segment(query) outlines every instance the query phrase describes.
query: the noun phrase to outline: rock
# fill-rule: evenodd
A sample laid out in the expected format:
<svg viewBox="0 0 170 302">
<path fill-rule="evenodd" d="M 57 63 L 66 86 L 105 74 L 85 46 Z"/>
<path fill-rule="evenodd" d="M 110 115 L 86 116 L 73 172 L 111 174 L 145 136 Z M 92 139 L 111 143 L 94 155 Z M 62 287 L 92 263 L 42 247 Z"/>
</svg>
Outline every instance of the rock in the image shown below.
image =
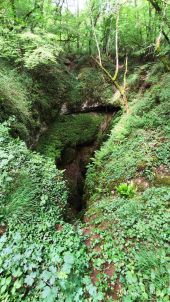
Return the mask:
<svg viewBox="0 0 170 302">
<path fill-rule="evenodd" d="M 0 236 L 4 234 L 6 232 L 7 228 L 7 226 L 5 225 L 0 225 Z"/>
<path fill-rule="evenodd" d="M 147 162 L 143 161 L 142 161 L 138 163 L 137 166 L 137 171 L 139 172 L 143 172 L 147 166 Z"/>
<path fill-rule="evenodd" d="M 163 165 L 160 165 L 160 166 L 154 169 L 155 174 L 154 181 L 155 185 L 168 185 L 166 186 L 170 185 L 170 173 L 167 167 Z"/>
<path fill-rule="evenodd" d="M 162 185 L 169 186 L 170 184 L 170 176 L 169 175 L 155 174 L 155 178 L 154 181 L 155 185 Z"/>
<path fill-rule="evenodd" d="M 141 177 L 134 178 L 136 179 L 131 180 L 131 182 L 137 189 L 137 191 L 142 192 L 146 190 L 148 187 L 149 189 L 149 183 L 145 178 L 140 176 Z"/>
<path fill-rule="evenodd" d="M 65 103 L 63 103 L 60 111 L 61 115 L 68 114 L 69 112 L 68 107 L 67 109 L 67 104 Z"/>
</svg>

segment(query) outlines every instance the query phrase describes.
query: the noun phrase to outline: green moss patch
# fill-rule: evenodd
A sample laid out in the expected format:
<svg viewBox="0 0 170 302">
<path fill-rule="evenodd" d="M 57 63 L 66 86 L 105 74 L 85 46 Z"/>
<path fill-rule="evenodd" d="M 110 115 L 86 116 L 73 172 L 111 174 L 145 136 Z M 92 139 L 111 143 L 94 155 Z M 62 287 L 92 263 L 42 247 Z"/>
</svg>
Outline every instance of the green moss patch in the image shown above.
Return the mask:
<svg viewBox="0 0 170 302">
<path fill-rule="evenodd" d="M 98 115 L 87 113 L 82 114 L 70 115 L 61 117 L 53 123 L 45 134 L 41 137 L 38 145 L 37 150 L 49 157 L 56 159 L 60 157 L 62 150 L 68 147 L 74 147 L 81 144 L 94 142 L 97 138 L 100 126 L 103 120 L 102 115 Z"/>
</svg>

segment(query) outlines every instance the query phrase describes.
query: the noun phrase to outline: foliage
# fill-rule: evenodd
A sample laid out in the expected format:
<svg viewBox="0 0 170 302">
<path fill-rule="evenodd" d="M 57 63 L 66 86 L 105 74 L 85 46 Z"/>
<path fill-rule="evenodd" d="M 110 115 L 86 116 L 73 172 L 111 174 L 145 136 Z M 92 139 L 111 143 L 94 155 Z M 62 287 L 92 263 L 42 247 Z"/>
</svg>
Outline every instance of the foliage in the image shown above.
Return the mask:
<svg viewBox="0 0 170 302">
<path fill-rule="evenodd" d="M 0 5 L 0 122 L 5 122 L 10 116 L 10 129 L 8 121 L 0 125 L 0 301 L 51 302 L 55 301 L 68 302 L 93 302 L 102 301 L 143 302 L 150 301 L 165 302 L 169 301 L 167 288 L 169 279 L 167 263 L 169 252 L 168 248 L 169 196 L 169 124 L 168 115 L 170 91 L 169 60 L 169 21 L 170 15 L 169 2 L 160 0 L 114 1 L 89 0 L 81 11 L 78 6 L 73 13 L 70 8 L 70 1 L 24 0 L 1 0 Z M 85 188 L 87 208 L 85 221 L 83 225 L 78 219 L 69 225 L 67 210 L 67 187 L 63 177 L 63 172 L 55 168 L 54 159 L 58 159 L 65 148 L 93 142 L 100 139 L 103 119 L 101 115 L 85 114 L 58 116 L 64 107 L 73 112 L 77 112 L 86 105 L 118 103 L 119 95 L 113 93 L 111 86 L 95 67 L 92 56 L 98 59 L 96 45 L 93 35 L 95 30 L 101 52 L 103 66 L 109 71 L 114 69 L 116 48 L 116 17 L 119 10 L 119 23 L 117 27 L 119 60 L 118 65 L 119 75 L 118 80 L 123 80 L 124 60 L 128 54 L 129 70 L 131 74 L 127 80 L 127 90 L 130 112 L 116 117 L 112 124 L 112 130 L 108 139 L 95 154 L 88 168 Z M 18 139 L 18 135 L 30 146 L 34 145 L 43 131 L 48 128 L 47 132 L 42 135 L 37 148 L 44 156 L 28 149 L 24 143 Z"/>
<path fill-rule="evenodd" d="M 62 105 L 63 99 L 66 99 L 66 105 L 73 104 L 73 99 L 78 96 L 74 94 L 71 96 L 72 89 L 78 82 L 75 77 L 67 73 L 67 69 L 64 63 L 65 58 L 62 58 L 58 66 L 54 66 L 50 67 L 45 65 L 39 67 L 31 73 L 24 70 L 21 71 L 15 64 L 9 64 L 9 62 L 2 60 L 0 62 L 1 69 L 0 90 L 0 122 L 7 120 L 11 116 L 15 116 L 15 120 L 11 124 L 12 132 L 15 137 L 19 137 L 29 143 L 32 142 L 32 136 L 41 130 L 43 123 L 43 127 L 56 117 L 60 111 Z"/>
<path fill-rule="evenodd" d="M 21 1 L 17 0 L 13 1 L 2 0 L 0 8 L 1 34 L 1 55 L 11 59 L 20 60 L 29 68 L 33 68 L 39 64 L 43 63 L 47 64 L 56 63 L 56 57 L 61 49 L 67 49 L 68 53 L 89 54 L 96 54 L 96 47 L 92 30 L 91 17 L 93 17 L 94 24 L 99 41 L 99 45 L 104 55 L 114 56 L 115 52 L 115 46 L 113 42 L 115 39 L 116 10 L 120 9 L 119 34 L 120 53 L 122 57 L 127 52 L 134 57 L 146 56 L 154 56 L 154 44 L 160 33 L 160 22 L 163 27 L 163 35 L 161 43 L 161 51 L 165 53 L 164 49 L 169 49 L 168 40 L 166 37 L 169 27 L 168 21 L 169 15 L 168 3 L 164 11 L 165 2 L 161 1 L 155 1 L 160 9 L 157 11 L 151 1 L 141 1 L 139 0 L 134 3 L 128 0 L 124 1 L 110 1 L 104 2 L 100 0 L 89 0 L 83 10 L 79 10 L 79 4 L 71 11 L 71 4 L 60 1 L 56 2 L 39 0 L 38 2 L 30 1 Z"/>
<path fill-rule="evenodd" d="M 105 103 L 109 103 L 112 95 L 112 92 L 111 85 L 108 85 L 101 73 L 96 69 L 93 67 L 85 67 L 80 69 L 78 76 L 81 86 L 81 93 L 83 98 L 86 103 L 90 105 L 94 103 L 101 103 L 99 104 Z"/>
<path fill-rule="evenodd" d="M 14 61 L 23 65 L 29 69 L 34 69 L 40 66 L 45 65 L 49 65 L 57 63 L 56 59 L 62 49 L 57 45 L 56 36 L 48 33 L 44 33 L 38 32 L 36 35 L 29 31 L 21 33 L 12 32 L 5 30 L 5 34 L 2 29 L 1 52 L 1 57 L 6 58 L 4 59 L 9 59 L 13 58 Z M 17 48 L 21 51 L 18 53 Z"/>
<path fill-rule="evenodd" d="M 110 302 L 117 288 L 116 301 L 168 301 L 168 272 L 167 259 L 169 251 L 167 238 L 168 231 L 169 208 L 168 203 L 170 191 L 168 186 L 169 174 L 169 161 L 167 156 L 169 148 L 169 127 L 167 118 L 170 94 L 169 83 L 169 74 L 157 73 L 156 68 L 148 67 L 148 81 L 153 80 L 151 88 L 146 91 L 134 93 L 130 107 L 130 114 L 117 117 L 113 124 L 112 131 L 109 138 L 95 154 L 93 161 L 89 165 L 86 180 L 86 195 L 88 207 L 86 215 L 86 227 L 91 226 L 92 230 L 86 238 L 95 238 L 89 248 L 89 255 L 92 268 L 98 271 L 96 285 L 105 295 L 104 300 Z M 135 195 L 133 190 L 127 201 L 124 196 L 128 191 L 130 182 L 135 185 Z M 115 186 L 120 195 L 115 193 Z M 114 271 L 110 269 L 111 274 L 108 270 L 114 266 Z"/>
<path fill-rule="evenodd" d="M 0 198 L 1 209 L 0 214 L 0 228 L 5 225 L 7 229 L 5 234 L 0 237 L 0 272 L 1 276 L 0 285 L 0 294 L 1 300 L 15 301 L 56 301 L 56 299 L 62 301 L 81 301 L 82 297 L 89 292 L 94 296 L 94 301 L 98 301 L 96 288 L 91 283 L 91 281 L 86 272 L 88 265 L 86 250 L 82 240 L 82 233 L 79 226 L 75 227 L 63 221 L 63 212 L 67 202 L 67 190 L 62 177 L 62 172 L 57 170 L 52 162 L 35 153 L 28 150 L 23 142 L 9 137 L 7 125 L 1 123 L 0 128 L 0 134 L 1 145 L 0 152 L 1 162 L 0 167 L 1 171 L 0 184 L 1 193 Z"/>
<path fill-rule="evenodd" d="M 170 191 L 166 187 L 158 188 L 153 187 L 147 190 L 140 196 L 131 198 L 127 201 L 123 198 L 101 197 L 100 202 L 90 203 L 88 211 L 88 222 L 93 222 L 95 226 L 91 236 L 98 234 L 99 239 L 94 244 L 89 251 L 89 255 L 90 261 L 99 272 L 99 276 L 97 285 L 103 293 L 109 293 L 110 283 L 114 292 L 114 286 L 118 279 L 121 285 L 121 289 L 118 294 L 117 301 L 148 301 L 154 299 L 157 301 L 168 301 L 168 265 L 167 260 L 169 248 L 168 245 L 168 222 L 169 218 L 168 207 L 168 203 Z M 114 272 L 110 277 L 105 275 L 104 270 L 107 263 L 114 265 Z M 111 301 L 111 295 L 107 294 L 107 299 L 105 295 L 105 301 Z M 96 244 L 100 246 L 100 252 L 96 252 L 95 247 Z M 107 226 L 102 230 L 101 226 Z M 94 222 L 93 217 L 96 217 Z"/>
<path fill-rule="evenodd" d="M 92 164 L 89 165 L 89 172 L 87 175 L 87 185 L 90 193 L 100 194 L 100 192 L 110 193 L 113 188 L 123 182 L 127 182 L 140 176 L 149 181 L 154 181 L 154 171 L 153 167 L 158 167 L 165 164 L 169 167 L 167 156 L 167 152 L 162 150 L 168 150 L 169 142 L 169 129 L 167 117 L 169 97 L 170 93 L 169 88 L 169 75 L 166 74 L 158 78 L 159 83 L 152 86 L 152 88 L 142 96 L 136 95 L 131 104 L 131 114 L 122 116 L 113 129 L 109 139 L 96 154 Z"/>
<path fill-rule="evenodd" d="M 37 154 L 32 153 L 26 148 L 25 144 L 17 140 L 12 140 L 8 133 L 8 129 L 3 125 L 1 125 L 1 145 L 0 149 L 1 163 L 0 167 L 1 169 L 1 196 L 1 209 L 0 214 L 2 219 L 6 221 L 14 216 L 16 220 L 20 221 L 28 219 L 29 223 L 32 219 L 37 219 L 45 211 L 47 211 L 54 207 L 58 210 L 58 216 L 60 216 L 67 200 L 67 193 L 65 184 L 62 178 L 62 173 L 56 170 L 54 165 Z M 57 180 L 59 186 L 55 185 Z"/>
<path fill-rule="evenodd" d="M 115 65 L 115 44 L 110 41 L 115 41 L 115 13 L 120 7 L 119 34 L 120 78 L 122 79 L 122 70 L 125 54 L 129 54 L 129 70 L 131 71 L 131 62 L 134 62 L 134 58 L 143 56 L 144 60 L 157 57 L 162 62 L 166 60 L 168 66 L 168 53 L 169 47 L 166 37 L 161 39 L 159 55 L 155 50 L 155 42 L 159 35 L 161 26 L 163 33 L 167 34 L 169 23 L 167 22 L 170 10 L 166 9 L 164 18 L 163 2 L 159 1 L 160 10 L 159 15 L 148 1 L 135 1 L 135 4 L 128 0 L 124 3 L 115 1 L 89 0 L 82 11 L 77 7 L 73 13 L 68 2 L 68 8 L 65 1 L 44 1 L 2 0 L 0 6 L 0 56 L 4 61 L 5 68 L 2 68 L 0 86 L 1 95 L 0 104 L 1 113 L 0 120 L 4 121 L 11 115 L 15 115 L 17 119 L 13 127 L 13 135 L 18 136 L 32 144 L 31 135 L 41 131 L 41 123 L 49 124 L 49 120 L 54 119 L 59 113 L 63 103 L 70 109 L 79 110 L 84 102 L 94 103 L 98 102 L 105 103 L 112 102 L 112 87 L 97 70 L 89 57 L 95 56 L 97 52 L 92 30 L 91 17 L 92 16 L 99 42 L 105 67 L 109 70 Z M 86 58 L 83 68 L 77 72 L 75 65 Z M 134 78 L 128 79 L 131 86 L 138 84 Z M 21 78 L 23 79 L 21 88 Z M 74 74 L 70 74 L 74 70 Z"/>
<path fill-rule="evenodd" d="M 79 301 L 84 293 L 85 281 L 82 276 L 87 266 L 87 262 L 85 248 L 82 244 L 81 234 L 79 229 L 75 230 L 72 226 L 65 223 L 62 226 L 62 231 L 55 231 L 55 224 L 58 220 L 55 216 L 55 210 L 41 217 L 38 224 L 21 224 L 16 227 L 14 222 L 10 221 L 7 234 L 2 236 L 0 241 L 1 259 L 1 273 L 0 292 L 1 299 L 6 299 L 12 301 L 23 301 L 23 297 L 25 301 L 56 301 L 56 299 L 63 301 Z"/>
<path fill-rule="evenodd" d="M 27 76 L 27 79 L 24 75 L 20 76 L 15 68 L 12 69 L 7 63 L 1 61 L 1 68 L 0 91 L 0 120 L 1 122 L 9 118 L 9 116 L 15 116 L 18 123 L 18 132 L 22 138 L 29 136 L 29 127 L 31 123 L 33 123 L 30 112 L 31 104 L 28 94 L 28 90 L 31 88 L 32 82 Z M 13 120 L 13 125 L 15 129 L 15 127 Z"/>
</svg>

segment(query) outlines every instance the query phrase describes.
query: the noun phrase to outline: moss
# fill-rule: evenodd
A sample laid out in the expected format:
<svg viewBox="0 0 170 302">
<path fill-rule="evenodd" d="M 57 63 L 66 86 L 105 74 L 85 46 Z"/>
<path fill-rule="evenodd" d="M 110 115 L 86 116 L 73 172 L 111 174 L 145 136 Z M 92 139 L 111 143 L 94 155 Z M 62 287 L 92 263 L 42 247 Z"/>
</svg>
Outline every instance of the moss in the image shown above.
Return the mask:
<svg viewBox="0 0 170 302">
<path fill-rule="evenodd" d="M 138 163 L 137 166 L 137 171 L 139 172 L 144 171 L 147 166 L 147 162 L 143 161 L 142 161 Z"/>
<path fill-rule="evenodd" d="M 168 175 L 166 175 L 156 174 L 154 179 L 154 183 L 157 187 L 159 185 L 170 186 L 170 176 Z"/>
<path fill-rule="evenodd" d="M 45 134 L 41 137 L 38 145 L 37 150 L 45 155 L 54 159 L 59 159 L 64 149 L 70 147 L 74 149 L 74 146 L 80 145 L 86 143 L 90 143 L 96 140 L 98 135 L 100 125 L 103 119 L 103 115 L 98 115 L 88 113 L 84 114 L 72 115 L 61 117 L 53 123 Z M 68 154 L 69 157 L 72 154 Z"/>
</svg>

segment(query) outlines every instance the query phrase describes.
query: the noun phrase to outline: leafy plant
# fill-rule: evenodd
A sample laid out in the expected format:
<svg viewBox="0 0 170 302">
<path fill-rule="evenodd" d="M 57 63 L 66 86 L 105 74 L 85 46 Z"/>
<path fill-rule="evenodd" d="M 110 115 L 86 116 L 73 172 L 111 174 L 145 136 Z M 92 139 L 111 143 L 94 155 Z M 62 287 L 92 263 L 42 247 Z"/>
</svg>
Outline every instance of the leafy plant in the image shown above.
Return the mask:
<svg viewBox="0 0 170 302">
<path fill-rule="evenodd" d="M 88 264 L 88 260 L 82 234 L 80 230 L 80 224 L 76 227 L 65 222 L 63 218 L 64 214 L 64 210 L 67 203 L 67 189 L 63 177 L 63 173 L 56 168 L 52 161 L 41 156 L 27 149 L 24 143 L 17 139 L 13 139 L 9 134 L 7 123 L 0 125 L 0 168 L 1 172 L 0 177 L 0 229 L 1 233 L 0 242 L 0 272 L 1 276 L 0 285 L 0 296 L 2 301 L 20 302 L 24 300 L 28 302 L 38 301 L 51 302 L 58 300 L 62 302 L 66 301 L 80 301 L 88 293 L 94 297 L 94 301 L 99 301 L 97 289 L 92 284 L 90 278 L 84 278 L 89 276 L 87 272 Z"/>
<path fill-rule="evenodd" d="M 134 185 L 132 184 L 123 183 L 121 184 L 117 187 L 116 188 L 117 192 L 122 196 L 126 197 L 130 197 L 134 196 L 136 190 Z"/>
</svg>

